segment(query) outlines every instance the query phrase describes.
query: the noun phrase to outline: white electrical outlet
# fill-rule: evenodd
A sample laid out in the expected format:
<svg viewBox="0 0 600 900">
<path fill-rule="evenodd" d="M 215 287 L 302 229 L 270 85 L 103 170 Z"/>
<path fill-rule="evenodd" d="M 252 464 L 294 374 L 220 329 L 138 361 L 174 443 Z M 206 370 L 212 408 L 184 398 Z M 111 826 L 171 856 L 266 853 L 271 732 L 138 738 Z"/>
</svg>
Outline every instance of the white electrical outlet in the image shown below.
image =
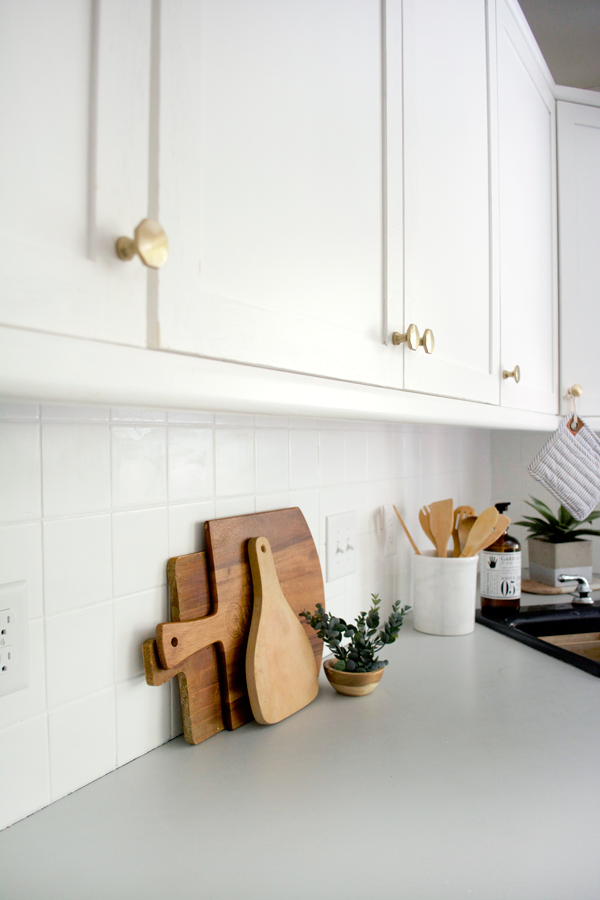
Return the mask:
<svg viewBox="0 0 600 900">
<path fill-rule="evenodd" d="M 387 504 L 382 507 L 383 530 L 382 553 L 383 558 L 390 557 L 396 553 L 396 517 L 393 504 Z"/>
<path fill-rule="evenodd" d="M 356 571 L 356 511 L 351 511 L 326 517 L 326 545 L 327 583 Z"/>
<path fill-rule="evenodd" d="M 29 637 L 27 591 L 26 581 L 20 581 L 0 585 L 0 697 L 24 689 L 29 685 Z"/>
</svg>

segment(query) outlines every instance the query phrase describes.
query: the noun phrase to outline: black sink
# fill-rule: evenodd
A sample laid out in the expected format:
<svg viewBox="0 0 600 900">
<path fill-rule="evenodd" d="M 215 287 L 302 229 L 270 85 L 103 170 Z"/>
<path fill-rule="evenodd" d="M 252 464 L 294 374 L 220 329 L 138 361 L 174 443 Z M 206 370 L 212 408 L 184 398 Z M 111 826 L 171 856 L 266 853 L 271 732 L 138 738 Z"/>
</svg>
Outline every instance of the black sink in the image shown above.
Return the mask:
<svg viewBox="0 0 600 900">
<path fill-rule="evenodd" d="M 600 648 L 600 640 L 591 636 L 600 634 L 600 604 L 596 603 L 592 606 L 574 606 L 569 603 L 523 607 L 518 611 L 495 608 L 487 608 L 476 613 L 476 622 L 596 676 L 600 678 L 600 660 L 589 658 L 581 653 L 591 653 L 597 656 L 596 644 Z M 590 641 L 573 639 L 569 640 L 568 635 L 589 635 Z M 557 643 L 548 642 L 547 637 L 562 636 L 556 639 Z"/>
</svg>

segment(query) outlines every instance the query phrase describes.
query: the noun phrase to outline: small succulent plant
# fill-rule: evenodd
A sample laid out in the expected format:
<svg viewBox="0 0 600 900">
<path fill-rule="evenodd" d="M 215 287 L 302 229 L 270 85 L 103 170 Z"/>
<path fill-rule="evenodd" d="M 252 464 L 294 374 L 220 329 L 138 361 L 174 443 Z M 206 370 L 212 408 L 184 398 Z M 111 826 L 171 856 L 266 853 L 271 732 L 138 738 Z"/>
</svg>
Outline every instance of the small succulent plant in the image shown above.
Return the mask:
<svg viewBox="0 0 600 900">
<path fill-rule="evenodd" d="M 332 667 L 342 671 L 363 673 L 377 670 L 388 665 L 388 660 L 380 660 L 376 655 L 384 646 L 393 643 L 398 636 L 405 615 L 411 607 L 400 607 L 400 600 L 394 604 L 388 620 L 380 629 L 380 597 L 376 594 L 371 594 L 372 605 L 368 612 L 362 611 L 355 621 L 356 625 L 348 624 L 342 619 L 327 613 L 320 602 L 316 607 L 316 613 L 312 614 L 305 610 L 300 614 L 326 644 L 338 661 Z M 350 638 L 349 643 L 343 645 L 342 640 Z"/>
<path fill-rule="evenodd" d="M 600 511 L 593 511 L 587 518 L 580 522 L 576 519 L 561 505 L 557 517 L 553 514 L 551 509 L 539 499 L 531 497 L 531 502 L 525 501 L 529 506 L 539 513 L 541 517 L 528 516 L 514 524 L 525 527 L 529 530 L 529 537 L 553 543 L 560 543 L 577 541 L 586 536 L 595 536 L 600 535 L 600 531 L 588 528 L 579 527 L 591 522 L 600 517 Z"/>
</svg>

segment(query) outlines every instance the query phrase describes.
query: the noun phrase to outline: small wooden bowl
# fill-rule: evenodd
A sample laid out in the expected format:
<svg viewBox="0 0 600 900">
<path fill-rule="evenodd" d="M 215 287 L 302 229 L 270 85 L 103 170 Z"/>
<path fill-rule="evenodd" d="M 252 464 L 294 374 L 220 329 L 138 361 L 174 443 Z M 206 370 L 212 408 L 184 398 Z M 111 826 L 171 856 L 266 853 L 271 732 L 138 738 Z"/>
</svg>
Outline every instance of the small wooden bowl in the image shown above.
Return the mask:
<svg viewBox="0 0 600 900">
<path fill-rule="evenodd" d="M 338 693 L 350 696 L 360 696 L 365 695 L 373 691 L 381 679 L 385 670 L 384 668 L 369 672 L 361 673 L 341 671 L 334 669 L 333 664 L 337 661 L 335 658 L 326 660 L 323 665 L 324 671 L 327 678 L 330 683 Z"/>
</svg>

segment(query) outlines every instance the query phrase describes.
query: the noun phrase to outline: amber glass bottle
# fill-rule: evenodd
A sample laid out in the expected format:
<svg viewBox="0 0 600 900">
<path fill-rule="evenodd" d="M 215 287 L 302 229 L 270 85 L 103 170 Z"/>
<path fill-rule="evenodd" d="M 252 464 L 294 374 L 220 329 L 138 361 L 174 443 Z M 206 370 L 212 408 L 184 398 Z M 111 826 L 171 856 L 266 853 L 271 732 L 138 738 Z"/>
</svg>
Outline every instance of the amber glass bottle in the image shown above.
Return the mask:
<svg viewBox="0 0 600 900">
<path fill-rule="evenodd" d="M 520 606 L 521 588 L 521 544 L 506 531 L 484 551 L 480 551 L 480 589 L 482 609 L 491 607 L 518 610 Z M 496 503 L 496 507 L 500 513 L 504 513 L 511 503 Z"/>
</svg>

